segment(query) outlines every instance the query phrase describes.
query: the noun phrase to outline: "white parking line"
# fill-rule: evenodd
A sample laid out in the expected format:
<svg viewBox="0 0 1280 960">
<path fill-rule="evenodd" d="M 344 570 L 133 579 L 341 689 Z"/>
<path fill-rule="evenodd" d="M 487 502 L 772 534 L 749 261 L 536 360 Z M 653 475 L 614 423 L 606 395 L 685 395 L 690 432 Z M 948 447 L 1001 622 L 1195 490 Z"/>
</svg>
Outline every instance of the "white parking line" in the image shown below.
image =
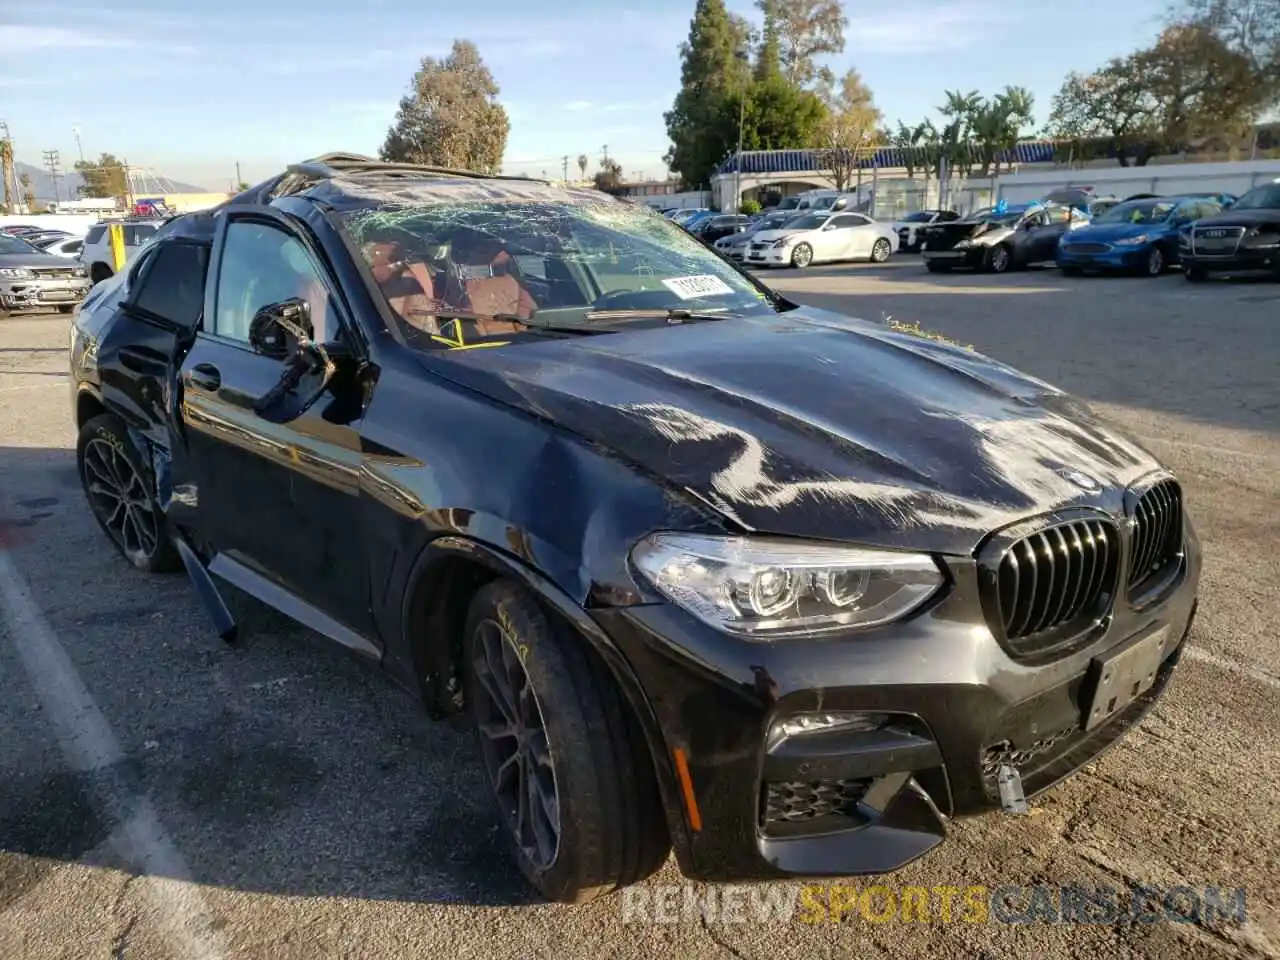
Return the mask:
<svg viewBox="0 0 1280 960">
<path fill-rule="evenodd" d="M 1274 675 L 1252 668 L 1232 660 L 1223 658 L 1197 647 L 1188 646 L 1185 653 L 1189 658 L 1212 665 L 1231 673 L 1248 678 L 1274 689 L 1280 689 L 1280 679 Z"/>
<path fill-rule="evenodd" d="M 43 714 L 54 725 L 64 757 L 72 769 L 93 775 L 123 761 L 125 754 L 7 552 L 0 549 L 0 609 L 20 659 L 43 707 Z M 183 857 L 166 834 L 151 803 L 145 797 L 100 785 L 95 799 L 117 826 L 111 841 L 117 852 L 135 866 L 141 875 L 140 883 L 180 956 L 200 960 L 221 960 L 229 954 L 224 938 L 212 926 L 212 918 L 201 894 L 190 881 L 190 871 Z M 97 778 L 110 783 L 111 776 Z"/>
</svg>

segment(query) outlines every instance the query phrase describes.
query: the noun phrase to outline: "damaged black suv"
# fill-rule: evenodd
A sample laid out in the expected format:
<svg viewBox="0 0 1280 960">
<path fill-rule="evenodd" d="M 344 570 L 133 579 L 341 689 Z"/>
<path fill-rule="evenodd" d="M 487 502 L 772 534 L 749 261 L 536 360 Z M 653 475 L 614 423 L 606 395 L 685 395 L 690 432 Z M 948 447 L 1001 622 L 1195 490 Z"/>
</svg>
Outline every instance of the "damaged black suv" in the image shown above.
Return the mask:
<svg viewBox="0 0 1280 960">
<path fill-rule="evenodd" d="M 972 352 L 788 301 L 659 217 L 596 192 L 331 154 L 296 166 L 212 211 L 174 219 L 124 272 L 96 287 L 75 320 L 70 355 L 80 471 L 95 516 L 120 553 L 146 571 L 185 568 L 224 639 L 237 631 L 216 583 L 230 583 L 377 663 L 439 716 L 468 711 L 517 864 L 546 897 L 577 902 L 644 879 L 674 850 L 684 873 L 707 879 L 884 872 L 906 864 L 940 842 L 953 815 L 1015 809 L 1122 737 L 1164 691 L 1195 614 L 1201 556 L 1178 483 L 1153 457 L 1058 390 Z"/>
</svg>

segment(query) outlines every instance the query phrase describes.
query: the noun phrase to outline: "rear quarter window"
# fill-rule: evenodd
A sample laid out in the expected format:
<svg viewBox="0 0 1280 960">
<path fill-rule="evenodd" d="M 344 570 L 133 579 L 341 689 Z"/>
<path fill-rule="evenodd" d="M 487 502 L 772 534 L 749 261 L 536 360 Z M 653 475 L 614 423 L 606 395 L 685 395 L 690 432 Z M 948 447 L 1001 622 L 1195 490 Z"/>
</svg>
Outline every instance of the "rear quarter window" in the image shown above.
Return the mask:
<svg viewBox="0 0 1280 960">
<path fill-rule="evenodd" d="M 90 227 L 83 242 L 90 245 L 95 244 L 101 241 L 106 233 L 107 227 L 105 224 L 100 224 Z"/>
</svg>

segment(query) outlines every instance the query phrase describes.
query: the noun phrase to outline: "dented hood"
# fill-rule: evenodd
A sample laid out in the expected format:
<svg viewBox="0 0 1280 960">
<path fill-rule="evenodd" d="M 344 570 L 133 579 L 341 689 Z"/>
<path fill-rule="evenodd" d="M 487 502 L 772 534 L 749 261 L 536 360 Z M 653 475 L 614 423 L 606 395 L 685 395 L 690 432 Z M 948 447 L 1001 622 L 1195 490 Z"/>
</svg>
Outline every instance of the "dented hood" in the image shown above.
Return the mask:
<svg viewBox="0 0 1280 960">
<path fill-rule="evenodd" d="M 433 355 L 431 367 L 500 401 L 552 422 L 685 490 L 745 529 L 771 533 L 967 555 L 996 527 L 1064 505 L 1086 502 L 1115 504 L 1117 490 L 1158 466 L 1148 453 L 1094 419 L 1086 407 L 1051 387 L 978 354 L 825 312 L 803 308 L 773 318 L 733 320 Z"/>
</svg>

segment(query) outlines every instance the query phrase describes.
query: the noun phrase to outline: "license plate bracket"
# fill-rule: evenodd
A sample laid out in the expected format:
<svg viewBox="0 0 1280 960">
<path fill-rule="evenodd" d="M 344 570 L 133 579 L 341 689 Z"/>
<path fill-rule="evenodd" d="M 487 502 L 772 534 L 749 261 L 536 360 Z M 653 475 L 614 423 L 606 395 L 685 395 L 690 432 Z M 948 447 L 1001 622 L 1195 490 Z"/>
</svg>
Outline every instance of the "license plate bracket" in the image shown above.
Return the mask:
<svg viewBox="0 0 1280 960">
<path fill-rule="evenodd" d="M 1164 648 L 1169 635 L 1169 628 L 1165 626 L 1127 640 L 1103 656 L 1092 660 L 1091 671 L 1095 681 L 1093 692 L 1085 709 L 1084 730 L 1092 730 L 1112 718 L 1153 686 L 1158 669 L 1163 659 Z"/>
</svg>

